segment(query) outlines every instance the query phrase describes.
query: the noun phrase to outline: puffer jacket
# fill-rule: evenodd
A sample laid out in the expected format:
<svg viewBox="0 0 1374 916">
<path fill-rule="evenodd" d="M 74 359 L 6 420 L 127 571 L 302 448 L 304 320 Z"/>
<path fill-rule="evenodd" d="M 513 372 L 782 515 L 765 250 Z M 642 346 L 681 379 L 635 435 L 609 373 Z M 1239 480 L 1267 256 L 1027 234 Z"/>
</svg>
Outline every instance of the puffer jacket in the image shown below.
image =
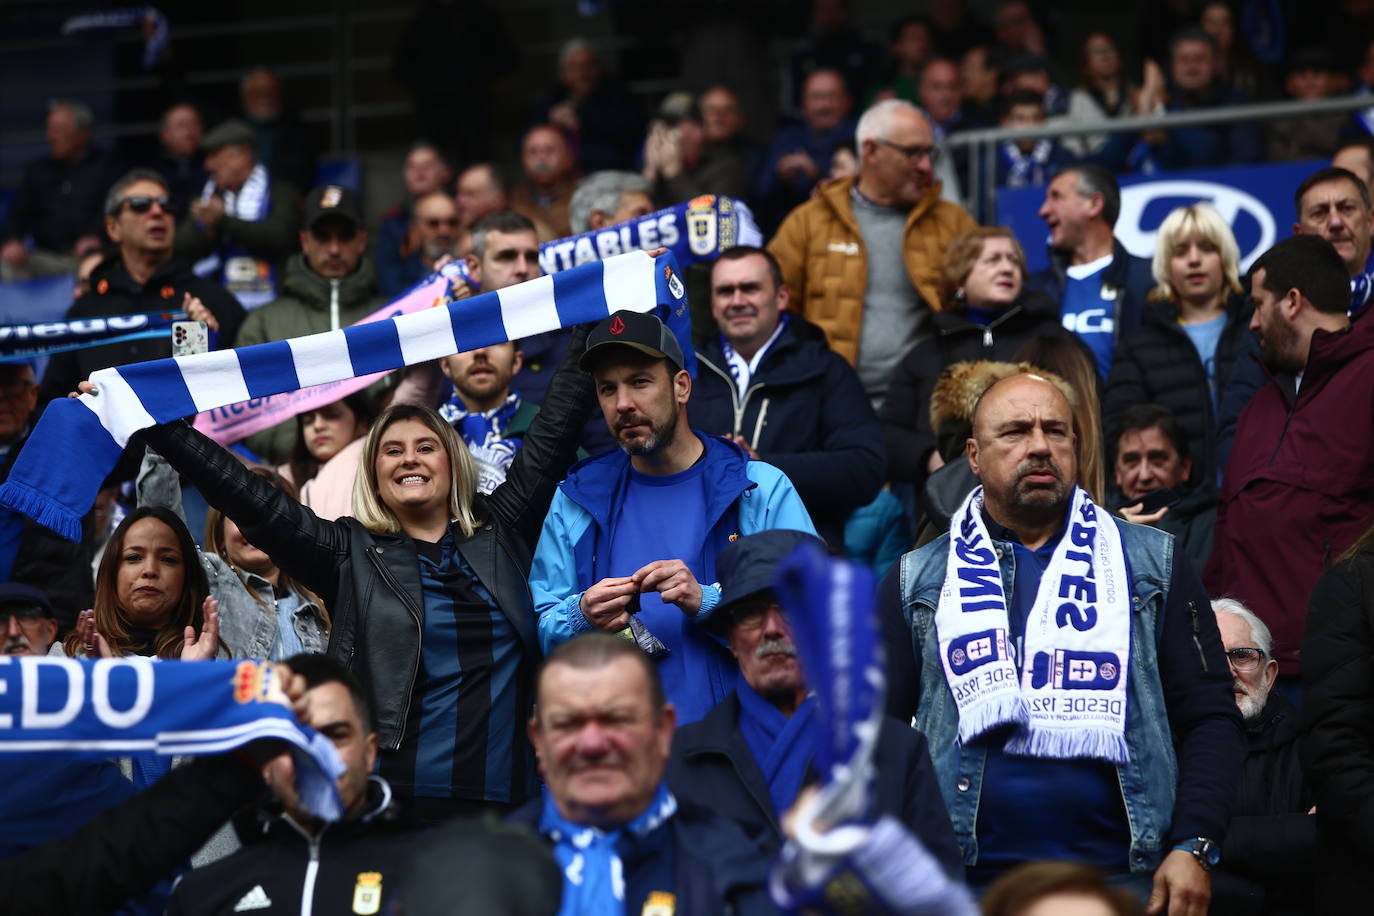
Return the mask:
<svg viewBox="0 0 1374 916">
<path fill-rule="evenodd" d="M 353 324 L 383 307 L 387 301 L 377 289 L 375 269 L 370 257 L 365 256 L 351 275 L 337 279 L 325 278 L 311 269 L 302 254 L 295 254 L 287 263 L 280 297 L 248 314 L 237 337 L 237 346 L 243 347 L 266 342 L 284 340 L 338 329 Z M 297 422 L 292 419 L 248 437 L 245 441 L 248 447 L 274 465 L 288 460 L 297 435 Z M 380 380 L 368 389 L 375 398 L 385 390 L 386 385 Z"/>
<path fill-rule="evenodd" d="M 406 718 L 419 674 L 424 600 L 416 548 L 408 535 L 372 532 L 350 517 L 329 523 L 249 471 L 237 458 L 185 424 L 173 423 L 145 430 L 146 441 L 203 492 L 207 500 L 239 525 L 248 540 L 278 561 L 281 568 L 323 599 L 334 620 L 327 653 L 347 664 L 366 688 L 382 753 L 398 751 L 405 736 Z M 528 578 L 535 543 L 554 491 L 573 458 L 583 418 L 592 410 L 591 378 L 576 368 L 576 357 L 584 350 L 585 330 L 579 329 L 545 403 L 504 483 L 489 496 L 476 496 L 475 507 L 485 524 L 458 546 L 462 555 L 509 620 L 523 650 L 522 676 L 531 677 L 540 655 Z M 519 723 L 528 717 L 530 709 L 516 711 Z"/>
<path fill-rule="evenodd" d="M 850 194 L 857 177 L 824 183 L 812 199 L 790 212 L 767 247 L 782 267 L 784 279 L 792 290 L 794 307 L 806 318 L 823 329 L 832 348 L 854 366 L 857 360 L 867 281 L 867 255 L 861 231 L 853 213 Z M 904 261 L 913 285 L 933 312 L 941 308 L 941 270 L 949 243 L 958 233 L 977 227 L 972 217 L 957 205 L 941 199 L 941 187 L 938 183 L 927 189 L 908 215 L 904 237 Z"/>
</svg>

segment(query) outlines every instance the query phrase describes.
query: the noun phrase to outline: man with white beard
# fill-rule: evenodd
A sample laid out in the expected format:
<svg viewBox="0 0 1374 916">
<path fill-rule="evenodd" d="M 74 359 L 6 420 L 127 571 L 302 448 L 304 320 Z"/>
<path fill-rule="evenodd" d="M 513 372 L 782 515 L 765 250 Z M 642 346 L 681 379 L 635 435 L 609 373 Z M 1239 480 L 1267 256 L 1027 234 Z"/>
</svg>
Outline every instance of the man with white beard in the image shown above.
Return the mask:
<svg viewBox="0 0 1374 916">
<path fill-rule="evenodd" d="M 1314 796 L 1302 775 L 1298 752 L 1299 721 L 1296 708 L 1280 691 L 1274 689 L 1279 663 L 1272 657 L 1272 637 L 1266 625 L 1238 600 L 1223 598 L 1211 602 L 1233 678 L 1233 691 L 1246 726 L 1249 749 L 1238 787 L 1219 869 L 1213 873 L 1212 913 L 1299 912 L 1310 906 L 1316 835 Z"/>
</svg>

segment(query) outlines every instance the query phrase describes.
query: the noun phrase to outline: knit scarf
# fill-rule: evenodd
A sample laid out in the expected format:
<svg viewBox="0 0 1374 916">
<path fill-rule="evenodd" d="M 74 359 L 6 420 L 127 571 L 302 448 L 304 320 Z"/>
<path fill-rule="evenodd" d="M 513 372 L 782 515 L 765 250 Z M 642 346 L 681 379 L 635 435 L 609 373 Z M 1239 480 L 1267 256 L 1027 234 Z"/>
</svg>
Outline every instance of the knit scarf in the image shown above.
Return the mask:
<svg viewBox="0 0 1374 916">
<path fill-rule="evenodd" d="M 815 754 L 820 737 L 815 716 L 816 700 L 810 696 L 788 717 L 762 697 L 741 678 L 736 689 L 740 705 L 739 728 L 767 784 L 775 815 L 779 818 L 792 806 L 800 792 Z"/>
<path fill-rule="evenodd" d="M 643 252 L 633 252 L 496 291 L 388 319 L 294 339 L 98 370 L 90 377 L 98 393 L 50 402 L 0 490 L 0 503 L 18 510 L 74 542 L 81 537 L 80 520 L 93 503 L 100 484 L 116 464 L 130 437 L 140 429 L 222 406 L 409 365 L 573 325 L 598 321 L 619 310 L 658 313 L 682 344 L 689 373 L 696 373 L 687 298 L 671 253 L 652 258 Z"/>
<path fill-rule="evenodd" d="M 196 263 L 193 270 L 200 276 L 214 276 L 225 289 L 235 296 L 246 310 L 255 309 L 275 299 L 277 294 L 276 271 L 270 260 L 256 256 L 225 233 L 220 250 Z M 258 162 L 239 191 L 221 191 L 224 207 L 224 216 L 247 222 L 260 222 L 269 214 L 271 199 L 271 181 L 265 166 Z M 216 191 L 215 182 L 210 178 L 203 187 L 201 199 L 208 200 Z"/>
<path fill-rule="evenodd" d="M 482 412 L 469 412 L 457 393 L 438 409 L 441 416 L 456 428 L 476 461 L 479 472 L 478 492 L 490 495 L 505 479 L 510 466 L 523 444 L 523 437 L 506 438 L 504 434 L 506 428 L 520 408 L 522 402 L 518 393 L 510 392 L 502 404 Z"/>
<path fill-rule="evenodd" d="M 268 698 L 272 664 L 260 661 L 161 662 L 145 657 L 94 660 L 53 657 L 0 657 L 0 753 L 32 758 L 41 755 L 92 757 L 136 755 L 153 770 L 166 770 L 150 763 L 149 756 L 219 754 L 268 737 L 290 744 L 301 802 L 320 819 L 336 820 L 343 814 L 335 783 L 344 768 L 329 740 L 297 722 L 289 707 Z M 148 772 L 149 782 L 162 773 Z"/>
<path fill-rule="evenodd" d="M 1047 168 L 1053 145 L 1050 139 L 1040 139 L 1029 153 L 1023 152 L 1015 142 L 1004 142 L 1000 148 L 1000 154 L 1008 169 L 1005 186 L 1010 188 L 1037 187 L 1047 183 Z"/>
<path fill-rule="evenodd" d="M 1009 725 L 1018 727 L 1004 747 L 1008 754 L 1046 758 L 1098 758 L 1117 765 L 1127 762 L 1125 728 L 1131 615 L 1130 582 L 1119 532 L 1110 516 L 1099 511 L 1083 489 L 1075 487 L 1066 530 L 1054 550 L 1025 623 L 1024 650 L 1018 664 L 1009 641 L 1008 601 L 997 551 L 982 519 L 983 487 L 977 487 L 952 519 L 946 575 L 935 617 L 941 661 L 959 714 L 959 739 L 966 744 L 992 730 Z"/>
<path fill-rule="evenodd" d="M 567 821 L 559 812 L 551 795 L 546 791 L 538 831 L 554 843 L 554 859 L 564 873 L 563 897 L 557 916 L 625 916 L 625 879 L 617 845 L 625 835 L 642 837 L 657 829 L 676 813 L 678 803 L 664 784 L 660 783 L 655 796 L 645 811 L 622 827 L 608 831 Z"/>
<path fill-rule="evenodd" d="M 790 315 L 782 312 L 777 328 L 763 346 L 748 361 L 738 354 L 726 337 L 722 333 L 720 340 L 723 355 L 741 397 L 747 393 L 752 376 L 757 370 L 762 360 L 783 332 L 790 320 Z"/>
</svg>

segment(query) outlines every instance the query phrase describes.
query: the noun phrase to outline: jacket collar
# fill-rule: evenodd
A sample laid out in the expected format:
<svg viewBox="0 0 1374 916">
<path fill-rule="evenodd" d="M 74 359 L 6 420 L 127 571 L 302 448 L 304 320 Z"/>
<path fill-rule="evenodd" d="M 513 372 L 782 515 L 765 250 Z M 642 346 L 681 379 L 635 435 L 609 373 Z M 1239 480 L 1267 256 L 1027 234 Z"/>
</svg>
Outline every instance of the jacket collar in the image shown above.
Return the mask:
<svg viewBox="0 0 1374 916">
<path fill-rule="evenodd" d="M 858 181 L 858 175 L 848 178 L 835 180 L 822 183 L 816 196 L 830 208 L 836 217 L 844 223 L 856 236 L 863 237 L 853 210 L 851 193 Z M 923 217 L 926 213 L 939 204 L 941 199 L 942 183 L 936 180 L 929 188 L 925 189 L 920 198 L 908 213 L 906 224 L 908 231 L 912 224 Z"/>
<path fill-rule="evenodd" d="M 176 285 L 185 280 L 186 267 L 174 257 L 162 265 L 142 284 L 137 283 L 129 272 L 120 253 L 116 252 L 97 265 L 92 274 L 92 290 L 96 289 L 101 279 L 108 282 L 107 292 L 129 295 L 138 295 L 147 290 L 169 285 Z M 175 306 L 180 308 L 180 297 L 175 299 Z"/>
<path fill-rule="evenodd" d="M 318 274 L 306 264 L 304 253 L 297 253 L 289 259 L 283 284 L 283 292 L 299 299 L 310 307 L 328 311 L 330 302 L 330 280 Z M 341 309 L 349 309 L 368 300 L 377 294 L 375 269 L 370 256 L 364 255 L 355 271 L 339 281 L 339 304 Z"/>
<path fill-rule="evenodd" d="M 791 385 L 815 378 L 825 373 L 823 363 L 812 350 L 817 347 L 825 348 L 825 333 L 794 311 L 782 332 L 765 354 L 751 382 L 763 382 L 776 385 Z M 698 358 L 706 360 L 714 368 L 734 383 L 723 352 L 720 334 L 712 335 L 698 353 Z"/>
<path fill-rule="evenodd" d="M 1057 316 L 1059 308 L 1051 297 L 1039 291 L 1023 289 L 1019 297 L 999 313 L 987 327 L 992 330 L 1014 327 Z M 981 333 L 985 330 L 984 326 L 970 321 L 963 307 L 943 309 L 932 314 L 931 320 L 938 333 L 943 336 L 972 331 Z"/>
<path fill-rule="evenodd" d="M 1119 239 L 1113 236 L 1113 247 L 1112 260 L 1103 274 L 1103 284 L 1120 288 L 1126 286 L 1130 268 L 1131 256 Z M 1049 247 L 1049 260 L 1061 287 L 1066 282 L 1066 272 L 1069 265 L 1070 252 Z"/>
<path fill-rule="evenodd" d="M 712 709 L 694 726 L 690 726 L 690 743 L 685 742 L 680 754 L 684 760 L 700 757 L 721 756 L 729 761 L 747 792 L 777 834 L 781 836 L 777 816 L 773 809 L 768 787 L 761 770 L 739 728 L 740 702 L 737 692 L 731 691 L 729 695 Z M 680 731 L 674 741 L 682 741 L 685 736 Z"/>
</svg>

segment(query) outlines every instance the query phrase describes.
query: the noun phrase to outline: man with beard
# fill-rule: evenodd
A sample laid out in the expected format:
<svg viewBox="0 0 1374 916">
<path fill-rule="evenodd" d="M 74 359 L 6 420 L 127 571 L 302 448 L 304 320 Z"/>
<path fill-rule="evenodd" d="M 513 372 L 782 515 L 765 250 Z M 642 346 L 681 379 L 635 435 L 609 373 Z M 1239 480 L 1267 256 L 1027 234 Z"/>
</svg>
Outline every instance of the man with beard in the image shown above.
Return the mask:
<svg viewBox="0 0 1374 916">
<path fill-rule="evenodd" d="M 1374 230 L 1374 216 L 1368 187 L 1356 174 L 1342 168 L 1330 167 L 1319 170 L 1306 178 L 1295 192 L 1296 220 L 1292 228 L 1295 235 L 1316 235 L 1330 242 L 1342 259 L 1350 279 L 1352 313 L 1360 311 L 1374 296 L 1374 277 L 1366 273 L 1371 250 L 1371 235 Z"/>
<path fill-rule="evenodd" d="M 554 495 L 535 553 L 530 579 L 539 618 L 539 636 L 545 652 L 581 633 L 596 630 L 630 633 L 657 661 L 665 689 L 683 724 L 698 720 L 733 690 L 738 669 L 732 657 L 705 627 L 721 601 L 714 560 L 726 543 L 768 528 L 792 528 L 815 534 L 811 519 L 787 477 L 775 467 L 752 459 L 734 442 L 698 433 L 688 426 L 687 407 L 693 384 L 677 337 L 655 316 L 620 310 L 598 324 L 589 335 L 580 366 L 591 373 L 605 421 L 620 449 L 576 464 Z"/>
<path fill-rule="evenodd" d="M 517 342 L 511 341 L 452 355 L 439 361 L 443 373 L 454 385 L 454 395 L 439 408 L 439 413 L 457 429 L 477 463 L 480 477 L 477 491 L 488 495 L 505 480 L 508 469 L 522 445 L 524 435 L 539 412 L 538 406 L 525 400 L 510 387 L 511 378 L 520 368 L 524 357 Z"/>
<path fill-rule="evenodd" d="M 1233 677 L 1233 692 L 1247 729 L 1248 752 L 1235 797 L 1221 867 L 1215 878 L 1212 913 L 1301 912 L 1310 907 L 1316 838 L 1315 796 L 1304 780 L 1299 757 L 1299 726 L 1297 710 L 1274 686 L 1279 666 L 1272 656 L 1272 637 L 1266 625 L 1240 602 L 1225 597 L 1211 602 Z"/>
<path fill-rule="evenodd" d="M 381 293 L 388 298 L 397 298 L 434 270 L 437 261 L 444 256 L 457 256 L 460 227 L 459 211 L 453 197 L 444 191 L 435 191 L 422 196 L 415 201 L 410 226 L 410 237 L 413 241 L 412 249 L 384 274 L 378 270 L 378 283 Z"/>
<path fill-rule="evenodd" d="M 903 557 L 901 570 L 880 593 L 884 613 L 902 613 L 911 629 L 921 684 L 914 726 L 924 734 L 974 889 L 1023 861 L 1054 858 L 1094 865 L 1151 903 L 1150 913 L 1203 915 L 1244 747 L 1240 716 L 1230 695 L 1225 657 L 1205 593 L 1185 554 L 1163 532 L 1113 519 L 1074 484 L 1079 466 L 1067 393 L 1045 378 L 1024 372 L 993 383 L 978 400 L 965 453 L 980 483 L 953 517 L 950 533 Z"/>
<path fill-rule="evenodd" d="M 1258 337 L 1269 378 L 1241 413 L 1221 488 L 1212 553 L 1204 574 L 1210 593 L 1240 599 L 1273 631 L 1280 688 L 1296 697 L 1300 668 L 1298 652 L 1305 630 L 1307 598 L 1319 577 L 1374 519 L 1374 497 L 1368 483 L 1374 473 L 1374 389 L 1368 382 L 1374 370 L 1374 329 L 1369 321 L 1349 322 L 1349 275 L 1339 253 L 1325 239 L 1299 234 L 1272 247 L 1250 269 L 1251 296 L 1255 310 L 1249 325 Z"/>
</svg>

